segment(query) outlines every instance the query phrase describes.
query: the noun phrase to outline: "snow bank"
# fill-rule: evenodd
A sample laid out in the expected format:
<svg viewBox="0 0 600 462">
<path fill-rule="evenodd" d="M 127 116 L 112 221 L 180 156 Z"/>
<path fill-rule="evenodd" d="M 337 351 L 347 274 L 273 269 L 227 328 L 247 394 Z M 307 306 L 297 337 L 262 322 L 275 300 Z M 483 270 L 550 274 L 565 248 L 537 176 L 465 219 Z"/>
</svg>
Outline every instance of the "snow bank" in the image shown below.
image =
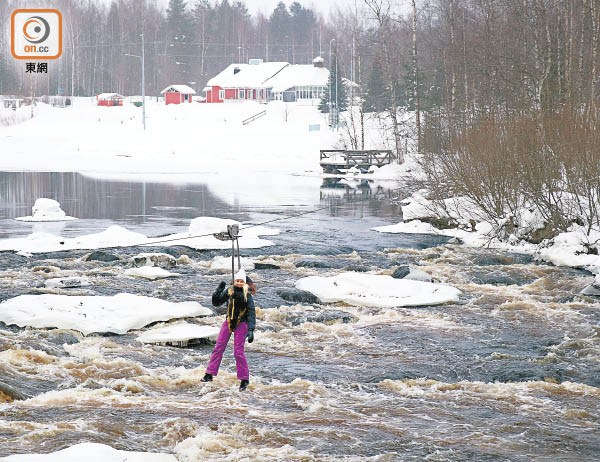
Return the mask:
<svg viewBox="0 0 600 462">
<path fill-rule="evenodd" d="M 14 218 L 19 221 L 30 222 L 43 222 L 66 221 L 76 220 L 78 218 L 67 216 L 65 212 L 61 208 L 59 202 L 51 199 L 43 198 L 38 198 L 32 208 L 32 216 L 20 217 Z"/>
<path fill-rule="evenodd" d="M 549 246 L 540 248 L 537 253 L 538 257 L 555 265 L 584 268 L 596 273 L 600 273 L 600 255 L 587 254 L 587 247 L 593 246 L 597 246 L 600 241 L 600 232 L 594 230 L 588 235 L 586 229 L 578 225 L 572 225 L 567 232 L 560 234 L 549 242 Z"/>
<path fill-rule="evenodd" d="M 142 343 L 165 344 L 187 344 L 189 341 L 199 339 L 207 339 L 216 340 L 220 330 L 220 327 L 208 326 L 203 326 L 187 323 L 178 324 L 152 329 L 144 332 L 136 339 Z"/>
<path fill-rule="evenodd" d="M 371 228 L 377 232 L 416 234 L 432 234 L 458 238 L 467 246 L 495 248 L 508 251 L 533 254 L 538 258 L 558 266 L 563 266 L 584 268 L 594 273 L 600 273 L 600 256 L 589 253 L 590 249 L 600 250 L 600 231 L 589 231 L 584 227 L 573 223 L 568 231 L 560 234 L 552 239 L 543 241 L 539 246 L 523 241 L 523 236 L 543 226 L 544 222 L 539 213 L 523 209 L 516 225 L 516 232 L 506 237 L 501 242 L 497 237 L 492 224 L 481 220 L 465 198 L 458 197 L 445 200 L 444 208 L 461 228 L 439 229 L 428 223 L 418 219 L 437 216 L 432 203 L 424 197 L 424 191 L 414 194 L 402 204 L 403 219 L 412 221 Z"/>
<path fill-rule="evenodd" d="M 106 445 L 97 443 L 82 443 L 48 454 L 24 454 L 16 455 L 0 458 L 0 461 L 7 462 L 79 462 L 83 461 L 90 462 L 177 462 L 176 457 L 170 454 L 121 451 Z"/>
<path fill-rule="evenodd" d="M 123 334 L 130 330 L 141 328 L 153 322 L 178 318 L 213 315 L 212 311 L 196 302 L 187 302 L 175 303 L 144 296 L 123 293 L 112 296 L 73 296 L 46 294 L 42 295 L 22 295 L 0 303 L 0 320 L 8 325 L 16 325 L 21 327 L 73 329 L 87 335 L 94 333 L 109 333 Z"/>
<path fill-rule="evenodd" d="M 410 306 L 434 305 L 458 301 L 460 290 L 450 286 L 419 281 L 400 279 L 395 279 L 390 276 L 348 272 L 332 277 L 313 276 L 301 279 L 296 282 L 296 288 L 314 293 L 324 303 L 343 302 L 353 305 L 386 308 Z"/>
</svg>

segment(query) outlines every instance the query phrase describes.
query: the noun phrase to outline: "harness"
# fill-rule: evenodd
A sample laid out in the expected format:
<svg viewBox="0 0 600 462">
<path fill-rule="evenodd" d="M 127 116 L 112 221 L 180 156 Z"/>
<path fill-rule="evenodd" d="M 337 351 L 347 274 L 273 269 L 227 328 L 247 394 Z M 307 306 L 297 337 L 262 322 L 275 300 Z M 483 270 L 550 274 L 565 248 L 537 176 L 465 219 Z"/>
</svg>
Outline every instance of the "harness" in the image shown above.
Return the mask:
<svg viewBox="0 0 600 462">
<path fill-rule="evenodd" d="M 247 303 L 244 303 L 242 299 L 238 299 L 237 305 L 236 302 L 235 289 L 230 287 L 229 293 L 229 297 L 227 309 L 227 319 L 229 331 L 232 332 L 235 330 L 245 315 L 247 311 Z"/>
</svg>

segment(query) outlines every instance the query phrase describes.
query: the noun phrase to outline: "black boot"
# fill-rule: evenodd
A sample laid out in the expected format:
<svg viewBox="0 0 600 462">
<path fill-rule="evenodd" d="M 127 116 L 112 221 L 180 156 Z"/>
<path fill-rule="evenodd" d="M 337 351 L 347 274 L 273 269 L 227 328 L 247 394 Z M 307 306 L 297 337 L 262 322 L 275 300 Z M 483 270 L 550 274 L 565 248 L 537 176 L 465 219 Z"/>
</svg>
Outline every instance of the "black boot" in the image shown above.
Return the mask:
<svg viewBox="0 0 600 462">
<path fill-rule="evenodd" d="M 213 376 L 211 374 L 205 373 L 204 377 L 201 380 L 201 382 L 212 382 L 213 380 Z"/>
<path fill-rule="evenodd" d="M 245 379 L 243 380 L 241 380 L 240 384 L 239 391 L 243 391 L 247 388 L 249 384 L 249 380 Z"/>
</svg>

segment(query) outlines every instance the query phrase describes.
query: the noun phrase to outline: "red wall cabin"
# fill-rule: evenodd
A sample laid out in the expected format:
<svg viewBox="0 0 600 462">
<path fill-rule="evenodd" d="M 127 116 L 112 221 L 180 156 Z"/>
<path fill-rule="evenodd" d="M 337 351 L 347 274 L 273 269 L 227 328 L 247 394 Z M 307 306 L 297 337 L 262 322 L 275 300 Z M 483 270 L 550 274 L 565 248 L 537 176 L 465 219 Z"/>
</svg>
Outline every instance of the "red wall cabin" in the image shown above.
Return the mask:
<svg viewBox="0 0 600 462">
<path fill-rule="evenodd" d="M 192 101 L 192 95 L 190 94 L 184 94 L 177 92 L 168 92 L 166 93 L 165 94 L 165 101 L 167 105 L 170 104 L 179 104 L 188 102 L 191 103 Z"/>
</svg>

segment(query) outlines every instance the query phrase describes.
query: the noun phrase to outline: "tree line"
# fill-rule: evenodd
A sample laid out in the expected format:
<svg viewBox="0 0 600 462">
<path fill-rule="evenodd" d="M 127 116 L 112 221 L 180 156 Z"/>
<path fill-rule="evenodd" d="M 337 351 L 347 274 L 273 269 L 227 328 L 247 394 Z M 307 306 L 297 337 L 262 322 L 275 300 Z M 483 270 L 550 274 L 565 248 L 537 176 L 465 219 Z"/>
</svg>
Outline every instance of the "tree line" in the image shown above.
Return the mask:
<svg viewBox="0 0 600 462">
<path fill-rule="evenodd" d="M 217 0 L 171 0 L 165 10 L 161 9 L 154 0 L 114 0 L 109 4 L 100 1 L 64 0 L 48 1 L 3 0 L 0 4 L 0 22 L 5 26 L 0 37 L 0 94 L 29 95 L 33 90 L 37 94 L 90 96 L 103 92 L 116 92 L 128 95 L 140 95 L 140 60 L 133 55 L 140 56 L 142 51 L 141 34 L 144 34 L 146 94 L 155 95 L 171 83 L 187 84 L 200 91 L 207 81 L 231 63 L 246 62 L 252 58 L 260 58 L 266 61 L 286 61 L 292 63 L 309 63 L 321 53 L 320 45 L 332 37 L 332 30 L 319 14 L 295 1 L 289 7 L 280 2 L 268 18 L 261 14 L 252 17 L 243 1 Z M 24 62 L 15 60 L 10 54 L 10 15 L 15 8 L 57 8 L 63 15 L 63 52 L 60 59 L 48 61 L 48 76 L 26 74 Z"/>
</svg>

